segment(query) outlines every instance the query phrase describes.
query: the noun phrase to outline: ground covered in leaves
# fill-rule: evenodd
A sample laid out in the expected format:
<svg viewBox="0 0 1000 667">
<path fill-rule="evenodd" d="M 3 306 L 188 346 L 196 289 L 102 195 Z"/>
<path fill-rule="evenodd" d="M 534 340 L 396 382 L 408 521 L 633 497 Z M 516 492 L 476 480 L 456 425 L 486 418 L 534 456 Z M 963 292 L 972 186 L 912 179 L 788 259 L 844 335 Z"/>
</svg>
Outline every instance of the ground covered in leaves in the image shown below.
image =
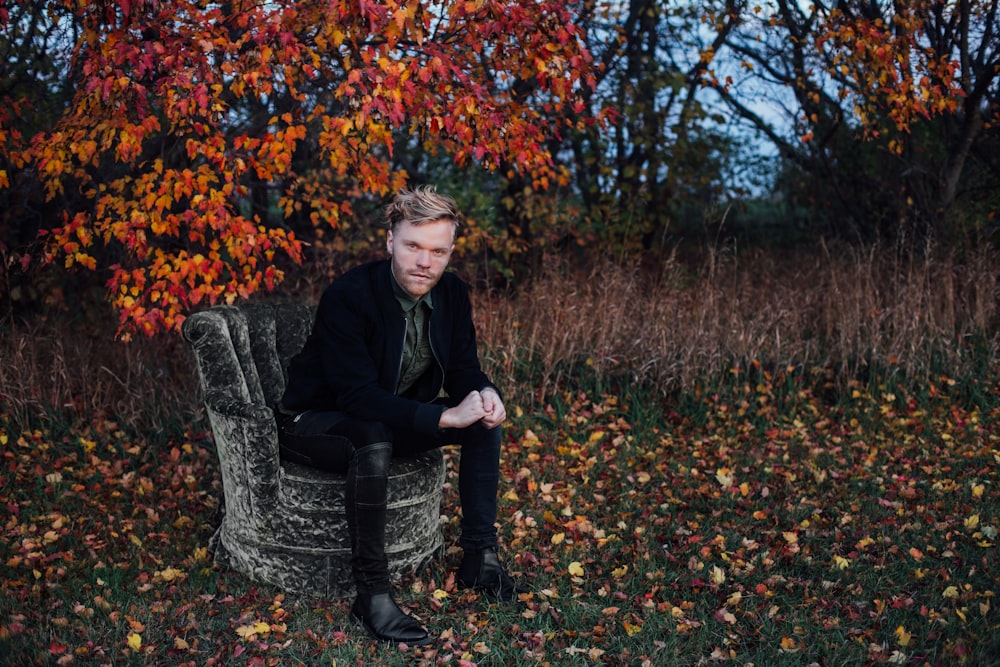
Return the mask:
<svg viewBox="0 0 1000 667">
<path fill-rule="evenodd" d="M 995 552 L 1000 521 L 1000 408 L 1000 383 L 978 388 L 974 397 L 944 376 L 909 391 L 859 385 L 830 399 L 810 378 L 756 371 L 752 378 L 737 377 L 727 390 L 666 402 L 638 390 L 566 392 L 537 411 L 510 406 L 501 501 L 503 554 L 512 571 L 534 590 L 517 606 L 493 605 L 454 585 L 457 549 L 400 588 L 397 598 L 426 623 L 437 641 L 419 650 L 371 646 L 346 620 L 348 602 L 295 598 L 213 566 L 207 545 L 218 516 L 221 491 L 210 434 L 191 428 L 184 439 L 153 446 L 109 421 L 73 428 L 48 425 L 22 431 L 0 421 L 0 505 L 4 509 L 0 547 L 0 664 L 317 665 L 685 665 L 1000 664 L 999 561 Z M 451 457 L 442 519 L 447 543 L 457 542 L 455 462 Z"/>
</svg>

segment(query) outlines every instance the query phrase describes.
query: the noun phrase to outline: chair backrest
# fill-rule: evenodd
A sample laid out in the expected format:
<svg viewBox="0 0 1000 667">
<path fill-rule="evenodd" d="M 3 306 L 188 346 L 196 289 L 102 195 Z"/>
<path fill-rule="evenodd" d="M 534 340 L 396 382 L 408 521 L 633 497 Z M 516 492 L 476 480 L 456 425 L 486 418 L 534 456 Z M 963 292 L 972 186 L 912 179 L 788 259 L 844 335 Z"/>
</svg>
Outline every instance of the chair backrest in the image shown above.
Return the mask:
<svg viewBox="0 0 1000 667">
<path fill-rule="evenodd" d="M 185 320 L 182 331 L 195 353 L 203 390 L 217 392 L 241 401 L 274 408 L 284 392 L 289 361 L 303 346 L 312 326 L 313 308 L 302 304 L 268 304 L 260 303 L 235 306 L 216 306 L 193 314 Z"/>
<path fill-rule="evenodd" d="M 313 320 L 313 308 L 300 304 L 249 304 L 241 307 L 245 315 L 250 341 L 250 351 L 257 373 L 265 405 L 274 408 L 284 393 L 287 381 L 287 369 L 291 358 L 301 350 L 311 329 Z"/>
</svg>

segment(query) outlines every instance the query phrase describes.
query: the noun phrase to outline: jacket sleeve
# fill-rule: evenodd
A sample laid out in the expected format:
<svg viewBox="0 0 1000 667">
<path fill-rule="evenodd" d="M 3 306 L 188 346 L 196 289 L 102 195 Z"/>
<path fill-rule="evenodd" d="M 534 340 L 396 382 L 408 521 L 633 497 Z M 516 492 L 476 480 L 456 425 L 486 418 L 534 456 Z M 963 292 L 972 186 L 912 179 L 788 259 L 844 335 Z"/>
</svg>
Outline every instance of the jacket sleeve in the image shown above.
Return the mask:
<svg viewBox="0 0 1000 667">
<path fill-rule="evenodd" d="M 491 388 L 501 395 L 500 390 L 493 384 L 482 370 L 478 354 L 477 336 L 472 316 L 472 309 L 467 286 L 462 281 L 456 281 L 455 297 L 452 302 L 453 310 L 449 314 L 453 321 L 452 344 L 449 353 L 448 367 L 444 380 L 444 388 L 453 399 L 460 400 L 470 392 Z"/>
<path fill-rule="evenodd" d="M 354 418 L 366 421 L 380 421 L 392 427 L 408 429 L 430 434 L 437 431 L 443 407 L 399 397 L 379 384 L 380 368 L 369 346 L 369 341 L 374 338 L 376 328 L 381 325 L 374 310 L 346 291 L 335 287 L 327 290 L 322 297 L 317 312 L 316 333 L 322 342 L 321 355 L 324 375 L 337 397 L 337 408 Z M 398 363 L 398 360 L 386 360 L 385 363 Z M 400 318 L 400 327 L 405 326 Z"/>
</svg>

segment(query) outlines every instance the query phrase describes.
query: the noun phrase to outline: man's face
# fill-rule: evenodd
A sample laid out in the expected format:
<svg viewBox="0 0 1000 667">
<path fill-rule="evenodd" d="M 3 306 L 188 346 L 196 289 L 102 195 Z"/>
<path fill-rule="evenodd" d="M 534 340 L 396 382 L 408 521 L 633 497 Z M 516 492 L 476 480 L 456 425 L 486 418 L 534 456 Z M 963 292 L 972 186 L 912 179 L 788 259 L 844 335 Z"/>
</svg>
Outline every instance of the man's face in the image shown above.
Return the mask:
<svg viewBox="0 0 1000 667">
<path fill-rule="evenodd" d="M 454 225 L 450 220 L 442 219 L 433 222 L 417 225 L 406 222 L 399 224 L 395 231 L 389 230 L 387 237 L 387 248 L 390 255 L 393 274 L 401 287 L 414 299 L 418 299 L 429 291 L 438 283 L 448 264 L 454 245 Z"/>
</svg>

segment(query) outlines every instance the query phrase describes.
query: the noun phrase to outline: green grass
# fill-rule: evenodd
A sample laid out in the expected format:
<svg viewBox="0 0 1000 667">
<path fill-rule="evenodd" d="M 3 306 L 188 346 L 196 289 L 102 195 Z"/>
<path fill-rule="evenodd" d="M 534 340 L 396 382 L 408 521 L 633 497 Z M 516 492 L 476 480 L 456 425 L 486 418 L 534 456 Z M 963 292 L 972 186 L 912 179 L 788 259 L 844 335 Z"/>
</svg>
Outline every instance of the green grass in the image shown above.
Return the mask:
<svg viewBox="0 0 1000 667">
<path fill-rule="evenodd" d="M 612 392 L 612 383 L 566 385 L 534 409 L 510 405 L 501 494 L 501 535 L 509 568 L 534 591 L 521 606 L 494 605 L 454 586 L 457 548 L 399 587 L 397 598 L 422 619 L 437 639 L 429 648 L 406 650 L 374 646 L 346 622 L 348 601 L 296 598 L 214 566 L 206 547 L 219 513 L 220 484 L 210 436 L 195 424 L 175 428 L 185 436 L 154 446 L 107 419 L 88 425 L 0 423 L 0 502 L 5 509 L 0 550 L 0 655 L 6 664 L 221 665 L 460 665 L 737 665 L 1000 664 L 999 560 L 995 552 L 1000 519 L 1000 383 L 982 377 L 974 401 L 947 377 L 905 388 L 855 383 L 842 397 L 823 396 L 822 372 L 735 376 L 678 399 L 626 384 Z M 457 542 L 455 459 L 449 456 L 449 482 L 443 508 L 447 543 Z"/>
</svg>

